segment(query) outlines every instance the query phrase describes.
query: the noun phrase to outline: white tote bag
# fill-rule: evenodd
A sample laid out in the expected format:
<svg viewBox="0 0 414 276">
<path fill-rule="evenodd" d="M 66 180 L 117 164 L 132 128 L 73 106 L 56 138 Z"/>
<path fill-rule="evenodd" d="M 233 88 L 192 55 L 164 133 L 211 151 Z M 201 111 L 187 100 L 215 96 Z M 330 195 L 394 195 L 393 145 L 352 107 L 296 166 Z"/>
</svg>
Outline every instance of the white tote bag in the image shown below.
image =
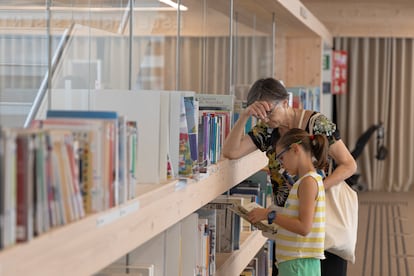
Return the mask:
<svg viewBox="0 0 414 276">
<path fill-rule="evenodd" d="M 358 216 L 358 199 L 357 194 L 344 180 L 338 184 L 325 191 L 326 205 L 326 217 L 325 250 L 351 262 L 355 264 L 355 250 L 357 238 Z"/>
<path fill-rule="evenodd" d="M 358 195 L 344 180 L 338 184 L 325 191 L 326 205 L 326 221 L 325 244 L 325 250 L 353 263 L 355 262 L 355 250 L 357 238 L 358 218 Z M 310 134 L 313 134 L 313 129 L 315 120 L 321 114 L 319 113 L 311 117 L 309 124 Z M 329 173 L 332 169 L 332 166 L 329 167 Z"/>
</svg>

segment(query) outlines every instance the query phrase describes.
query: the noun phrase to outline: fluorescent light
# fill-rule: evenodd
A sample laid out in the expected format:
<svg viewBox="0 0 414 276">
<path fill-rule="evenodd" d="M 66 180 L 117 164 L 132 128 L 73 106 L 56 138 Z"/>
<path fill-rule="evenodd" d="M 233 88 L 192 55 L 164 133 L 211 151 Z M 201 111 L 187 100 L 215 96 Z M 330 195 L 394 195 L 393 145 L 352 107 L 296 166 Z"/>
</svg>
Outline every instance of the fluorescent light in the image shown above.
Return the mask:
<svg viewBox="0 0 414 276">
<path fill-rule="evenodd" d="M 174 9 L 178 9 L 178 4 L 174 2 L 171 0 L 159 0 L 159 2 L 161 2 L 170 6 L 174 8 Z M 185 6 L 180 4 L 180 11 L 186 11 L 189 9 Z"/>
</svg>

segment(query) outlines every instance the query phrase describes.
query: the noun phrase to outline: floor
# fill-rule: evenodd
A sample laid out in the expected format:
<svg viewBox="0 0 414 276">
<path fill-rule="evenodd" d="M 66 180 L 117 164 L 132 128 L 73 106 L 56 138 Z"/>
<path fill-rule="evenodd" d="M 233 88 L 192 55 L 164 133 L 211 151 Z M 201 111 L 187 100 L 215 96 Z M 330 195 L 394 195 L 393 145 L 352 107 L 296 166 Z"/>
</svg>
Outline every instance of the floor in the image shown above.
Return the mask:
<svg viewBox="0 0 414 276">
<path fill-rule="evenodd" d="M 359 214 L 358 237 L 356 252 L 356 259 L 355 264 L 348 264 L 348 275 L 351 276 L 405 276 L 414 275 L 414 191 L 395 193 L 383 192 L 361 192 L 358 194 L 359 200 Z"/>
</svg>

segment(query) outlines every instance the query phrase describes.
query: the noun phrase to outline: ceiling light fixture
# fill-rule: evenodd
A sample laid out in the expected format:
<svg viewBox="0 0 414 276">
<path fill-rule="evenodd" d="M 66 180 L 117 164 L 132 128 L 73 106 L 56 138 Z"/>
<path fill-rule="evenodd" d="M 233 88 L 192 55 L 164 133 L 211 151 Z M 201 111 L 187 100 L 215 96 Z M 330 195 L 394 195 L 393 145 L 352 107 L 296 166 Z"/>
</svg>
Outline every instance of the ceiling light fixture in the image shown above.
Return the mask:
<svg viewBox="0 0 414 276">
<path fill-rule="evenodd" d="M 170 6 L 177 10 L 178 8 L 178 4 L 171 0 L 159 0 L 159 2 L 161 2 Z M 185 6 L 180 4 L 179 7 L 180 7 L 180 11 L 186 11 L 189 9 Z"/>
</svg>

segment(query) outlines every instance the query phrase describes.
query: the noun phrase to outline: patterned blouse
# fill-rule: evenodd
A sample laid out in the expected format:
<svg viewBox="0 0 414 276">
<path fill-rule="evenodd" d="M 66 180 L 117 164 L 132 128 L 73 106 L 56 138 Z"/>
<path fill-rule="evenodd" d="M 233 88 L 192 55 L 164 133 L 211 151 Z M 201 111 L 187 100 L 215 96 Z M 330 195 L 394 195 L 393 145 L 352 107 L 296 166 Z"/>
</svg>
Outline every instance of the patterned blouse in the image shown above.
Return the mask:
<svg viewBox="0 0 414 276">
<path fill-rule="evenodd" d="M 275 150 L 274 146 L 280 137 L 280 134 L 278 128 L 273 129 L 269 127 L 263 122 L 259 121 L 259 123 L 253 127 L 248 134 L 258 149 L 266 153 L 268 160 L 268 167 L 272 184 L 275 204 L 279 206 L 283 206 L 288 196 L 291 185 L 287 183 L 287 181 L 280 172 L 281 167 L 275 156 Z M 340 134 L 334 123 L 329 120 L 326 116 L 315 111 L 310 117 L 317 115 L 314 123 L 313 134 L 323 134 L 327 136 L 330 145 L 331 145 L 340 139 Z M 309 124 L 310 120 L 309 118 L 305 130 L 309 133 Z"/>
</svg>

